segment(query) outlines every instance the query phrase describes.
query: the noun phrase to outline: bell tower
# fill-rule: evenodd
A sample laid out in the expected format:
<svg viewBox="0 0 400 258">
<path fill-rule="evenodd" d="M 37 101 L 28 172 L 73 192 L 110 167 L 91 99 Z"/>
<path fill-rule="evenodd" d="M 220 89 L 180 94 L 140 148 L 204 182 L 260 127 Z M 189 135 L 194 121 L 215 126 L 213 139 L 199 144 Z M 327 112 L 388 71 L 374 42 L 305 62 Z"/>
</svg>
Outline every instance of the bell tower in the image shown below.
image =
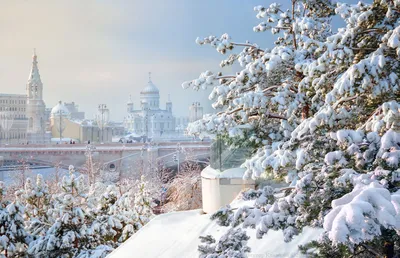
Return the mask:
<svg viewBox="0 0 400 258">
<path fill-rule="evenodd" d="M 27 98 L 26 112 L 28 120 L 27 136 L 29 142 L 36 143 L 43 143 L 45 140 L 45 127 L 47 118 L 45 116 L 45 104 L 43 100 L 43 85 L 40 77 L 36 52 L 36 50 L 34 49 L 32 65 L 28 80 L 26 86 Z"/>
</svg>

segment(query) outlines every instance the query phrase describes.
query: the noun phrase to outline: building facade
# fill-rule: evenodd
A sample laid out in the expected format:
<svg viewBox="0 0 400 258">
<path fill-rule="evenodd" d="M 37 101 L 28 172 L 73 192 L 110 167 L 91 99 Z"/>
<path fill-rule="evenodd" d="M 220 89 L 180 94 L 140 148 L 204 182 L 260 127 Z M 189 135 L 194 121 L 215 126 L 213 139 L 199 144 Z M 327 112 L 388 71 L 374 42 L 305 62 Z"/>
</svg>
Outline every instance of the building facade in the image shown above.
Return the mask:
<svg viewBox="0 0 400 258">
<path fill-rule="evenodd" d="M 131 98 L 127 104 L 127 110 L 128 114 L 124 121 L 124 125 L 128 132 L 133 133 L 150 138 L 156 138 L 175 133 L 175 118 L 172 112 L 172 103 L 169 98 L 164 109 L 160 109 L 160 96 L 158 88 L 154 85 L 149 75 L 149 80 L 146 86 L 140 93 L 140 109 L 134 109 L 134 105 Z"/>
<path fill-rule="evenodd" d="M 27 84 L 26 85 L 26 94 L 0 94 L 0 143 L 14 144 L 19 143 L 50 143 L 50 133 L 46 132 L 46 124 L 48 120 L 45 110 L 45 104 L 43 100 L 43 85 L 40 77 L 36 53 L 34 51 L 32 65 Z"/>
<path fill-rule="evenodd" d="M 189 121 L 190 123 L 198 120 L 202 119 L 203 115 L 203 106 L 202 108 L 199 102 L 195 102 L 190 106 L 189 107 Z"/>
<path fill-rule="evenodd" d="M 28 122 L 26 115 L 26 108 L 27 96 L 22 94 L 0 94 L 0 144 L 6 143 L 10 144 L 21 143 L 26 143 L 26 134 L 27 130 Z"/>
<path fill-rule="evenodd" d="M 64 106 L 69 110 L 70 114 L 70 118 L 73 120 L 84 120 L 85 118 L 85 112 L 79 111 L 79 106 L 74 102 L 72 102 L 68 103 L 64 102 Z"/>
<path fill-rule="evenodd" d="M 50 125 L 52 137 L 52 142 L 65 142 L 74 141 L 77 143 L 88 143 L 89 141 L 92 143 L 104 142 L 105 143 L 112 142 L 113 133 L 115 129 L 111 123 L 107 123 L 104 127 L 99 127 L 98 122 L 93 120 L 86 120 L 88 119 L 81 120 L 73 119 L 70 111 L 65 104 L 60 101 L 51 111 L 50 120 Z"/>
</svg>

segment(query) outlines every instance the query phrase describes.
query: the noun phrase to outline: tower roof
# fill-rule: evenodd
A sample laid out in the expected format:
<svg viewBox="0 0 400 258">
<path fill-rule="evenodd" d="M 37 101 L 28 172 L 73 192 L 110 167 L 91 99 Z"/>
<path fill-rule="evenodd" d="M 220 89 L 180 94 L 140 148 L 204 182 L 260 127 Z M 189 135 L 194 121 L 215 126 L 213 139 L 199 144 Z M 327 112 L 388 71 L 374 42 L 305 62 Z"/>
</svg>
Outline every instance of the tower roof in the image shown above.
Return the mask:
<svg viewBox="0 0 400 258">
<path fill-rule="evenodd" d="M 129 104 L 133 104 L 132 98 L 130 94 L 129 99 L 130 100 L 126 103 L 129 105 Z"/>
<path fill-rule="evenodd" d="M 42 84 L 39 72 L 38 65 L 37 57 L 35 49 L 34 48 L 34 52 L 32 58 L 33 58 L 32 65 L 30 73 L 28 80 L 28 84 L 33 85 L 38 85 Z"/>
<path fill-rule="evenodd" d="M 158 89 L 153 83 L 151 80 L 151 73 L 149 73 L 149 80 L 147 84 L 144 89 L 139 93 L 144 94 L 159 94 L 159 90 Z"/>
</svg>

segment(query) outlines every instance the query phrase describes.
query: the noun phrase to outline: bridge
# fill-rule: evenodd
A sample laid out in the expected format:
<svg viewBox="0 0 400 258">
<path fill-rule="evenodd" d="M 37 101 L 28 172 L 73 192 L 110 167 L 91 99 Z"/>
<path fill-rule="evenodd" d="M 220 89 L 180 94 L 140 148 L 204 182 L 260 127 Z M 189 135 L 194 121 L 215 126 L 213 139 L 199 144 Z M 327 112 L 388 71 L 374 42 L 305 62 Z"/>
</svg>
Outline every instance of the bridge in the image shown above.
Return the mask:
<svg viewBox="0 0 400 258">
<path fill-rule="evenodd" d="M 179 162 L 185 160 L 200 161 L 209 158 L 211 142 L 194 141 L 190 142 L 167 142 L 145 143 L 128 143 L 124 144 L 118 143 L 85 145 L 86 144 L 74 144 L 40 145 L 36 144 L 22 145 L 5 145 L 0 146 L 0 154 L 3 158 L 3 162 L 6 164 L 22 161 L 36 165 L 58 166 L 66 169 L 69 165 L 73 165 L 78 168 L 84 166 L 87 160 L 87 156 L 89 152 L 92 157 L 94 162 L 104 169 L 107 169 L 113 172 L 126 172 L 140 166 L 147 170 L 160 165 L 172 166 L 176 165 L 175 161 Z"/>
</svg>

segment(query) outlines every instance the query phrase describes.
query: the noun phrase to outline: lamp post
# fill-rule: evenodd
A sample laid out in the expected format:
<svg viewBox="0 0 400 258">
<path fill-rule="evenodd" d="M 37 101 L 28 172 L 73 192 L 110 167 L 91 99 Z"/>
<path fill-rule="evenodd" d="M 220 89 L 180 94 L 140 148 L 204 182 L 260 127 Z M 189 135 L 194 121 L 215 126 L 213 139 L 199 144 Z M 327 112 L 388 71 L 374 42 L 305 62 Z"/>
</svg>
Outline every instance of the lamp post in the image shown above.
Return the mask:
<svg viewBox="0 0 400 258">
<path fill-rule="evenodd" d="M 60 145 L 62 142 L 62 113 L 61 108 L 58 113 L 59 113 L 59 125 L 60 131 L 59 129 L 60 137 Z"/>
<path fill-rule="evenodd" d="M 182 148 L 178 142 L 176 150 L 176 154 L 174 155 L 174 159 L 177 163 L 177 172 L 179 175 L 180 169 L 180 153 L 182 150 Z"/>
<path fill-rule="evenodd" d="M 62 143 L 62 132 L 63 132 L 65 128 L 65 124 L 64 119 L 68 115 L 63 108 L 62 103 L 63 102 L 59 101 L 58 108 L 59 109 L 53 112 L 52 116 L 54 120 L 54 124 L 59 132 L 60 144 Z"/>
<path fill-rule="evenodd" d="M 146 107 L 143 108 L 145 109 L 143 109 L 145 113 L 145 142 L 149 141 L 148 140 L 148 128 L 149 130 L 148 126 L 149 128 L 148 123 L 148 119 L 149 113 L 150 107 L 149 109 L 146 105 Z"/>
<path fill-rule="evenodd" d="M 104 128 L 108 121 L 108 109 L 106 104 L 99 104 L 98 107 L 98 111 L 97 122 L 101 131 L 101 141 L 104 142 Z"/>
</svg>

